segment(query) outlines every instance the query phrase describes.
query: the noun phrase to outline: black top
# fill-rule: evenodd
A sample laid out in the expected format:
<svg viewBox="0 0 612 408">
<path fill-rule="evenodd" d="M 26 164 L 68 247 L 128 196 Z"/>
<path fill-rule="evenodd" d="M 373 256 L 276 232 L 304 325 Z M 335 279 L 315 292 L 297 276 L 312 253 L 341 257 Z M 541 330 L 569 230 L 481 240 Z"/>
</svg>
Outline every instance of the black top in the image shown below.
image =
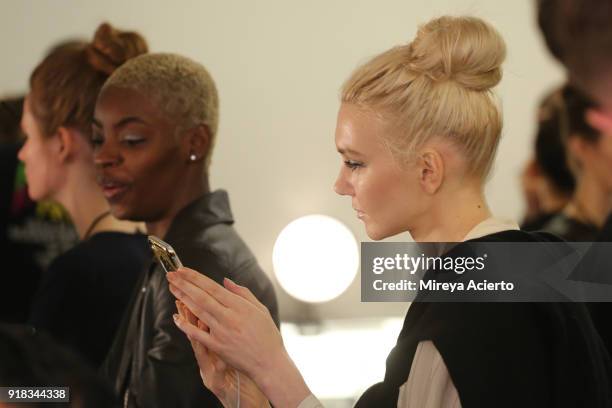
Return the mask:
<svg viewBox="0 0 612 408">
<path fill-rule="evenodd" d="M 541 230 L 548 222 L 558 214 L 556 211 L 551 213 L 546 213 L 540 214 L 534 217 L 524 219 L 521 225 L 520 224 L 520 229 L 528 232 Z"/>
<path fill-rule="evenodd" d="M 57 256 L 71 248 L 77 243 L 78 238 L 72 224 L 60 209 L 59 204 L 34 203 L 28 195 L 23 163 L 19 162 L 17 156 L 21 143 L 5 144 L 0 144 L 0 271 L 2 281 L 0 288 L 0 322 L 23 323 L 27 321 L 32 300 L 39 285 L 43 272 Z"/>
<path fill-rule="evenodd" d="M 80 357 L 70 350 L 60 345 L 49 336 L 26 325 L 18 324 L 0 324 L 0 384 L 4 387 L 15 387 L 22 388 L 26 384 L 30 387 L 69 387 L 70 403 L 54 403 L 40 399 L 44 403 L 27 402 L 21 401 L 10 406 L 25 408 L 41 407 L 52 408 L 75 406 L 91 408 L 116 408 L 120 406 L 110 387 L 99 377 L 98 373 L 82 361 Z"/>
<path fill-rule="evenodd" d="M 561 212 L 552 217 L 540 230 L 551 233 L 562 238 L 566 241 L 571 242 L 588 242 L 596 240 L 599 230 L 597 227 L 591 224 L 586 224 L 578 220 L 569 217 Z"/>
<path fill-rule="evenodd" d="M 396 345 L 387 358 L 385 380 L 369 388 L 359 400 L 356 407 L 397 407 L 399 388 L 407 381 L 418 342 L 431 340 L 444 360 L 463 407 L 610 407 L 610 360 L 583 304 L 570 303 L 413 303 L 408 312 Z M 555 236 L 517 231 L 505 231 L 470 241 L 497 242 L 555 242 Z M 469 245 L 458 244 L 445 256 L 462 256 Z M 525 259 L 517 259 L 509 268 L 520 268 Z M 550 254 L 550 261 L 554 262 L 557 254 Z"/>
<path fill-rule="evenodd" d="M 145 235 L 116 232 L 98 232 L 54 260 L 45 274 L 40 288 L 33 303 L 29 322 L 38 329 L 47 331 L 61 343 L 70 347 L 80 354 L 95 367 L 99 366 L 108 352 L 137 280 L 150 258 L 150 254 Z"/>
<path fill-rule="evenodd" d="M 612 214 L 610 214 L 607 219 L 603 227 L 598 236 L 598 241 L 603 242 L 612 242 Z"/>
<path fill-rule="evenodd" d="M 601 231 L 596 227 L 590 224 L 584 224 L 561 213 L 554 217 L 543 229 L 556 235 L 567 241 L 574 242 L 612 241 L 612 237 L 606 237 L 607 231 L 611 223 Z M 594 324 L 607 349 L 609 354 L 612 354 L 612 324 L 609 322 L 612 315 L 612 303 L 604 302 L 590 302 L 586 304 Z M 577 270 L 584 278 L 590 275 L 595 275 L 601 278 L 600 271 L 611 271 L 609 260 L 595 257 L 591 254 L 587 254 Z M 582 279 L 576 274 L 576 279 Z M 593 279 L 594 282 L 600 279 Z M 592 279 L 585 278 L 588 281 Z"/>
<path fill-rule="evenodd" d="M 155 263 L 138 281 L 138 288 L 131 300 L 112 347 L 102 367 L 103 373 L 114 385 L 125 406 L 130 408 L 153 407 L 193 408 L 222 406 L 216 397 L 203 386 L 192 348 L 186 336 L 177 328 L 172 316 L 176 313 L 175 298 L 170 292 L 165 272 Z M 233 219 L 227 193 L 222 190 L 215 190 L 200 197 L 181 210 L 173 220 L 167 234 L 162 238 L 173 247 L 184 266 L 191 268 L 221 283 L 224 277 L 228 277 L 238 284 L 246 286 L 269 310 L 278 325 L 278 309 L 276 296 L 271 281 L 258 264 L 257 260 L 233 227 Z"/>
</svg>

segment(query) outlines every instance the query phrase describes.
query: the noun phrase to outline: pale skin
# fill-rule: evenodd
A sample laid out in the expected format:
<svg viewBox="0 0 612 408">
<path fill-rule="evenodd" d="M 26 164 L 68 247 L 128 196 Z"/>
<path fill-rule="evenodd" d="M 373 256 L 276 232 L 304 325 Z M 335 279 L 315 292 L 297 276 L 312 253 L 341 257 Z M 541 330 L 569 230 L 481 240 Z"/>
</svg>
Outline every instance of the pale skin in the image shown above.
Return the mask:
<svg viewBox="0 0 612 408">
<path fill-rule="evenodd" d="M 36 201 L 47 199 L 59 202 L 69 213 L 81 240 L 95 219 L 110 209 L 97 183 L 95 169 L 93 162 L 93 151 L 85 135 L 73 128 L 61 126 L 53 135 L 43 135 L 36 118 L 31 112 L 28 98 L 25 99 L 21 128 L 28 138 L 19 153 L 19 159 L 24 162 L 30 197 Z M 108 231 L 134 232 L 139 229 L 144 231 L 144 226 L 133 222 L 121 221 L 111 216 L 106 216 L 99 221 L 90 232 L 90 236 L 97 232 Z"/>
<path fill-rule="evenodd" d="M 342 104 L 339 112 L 335 139 L 337 149 L 342 158 L 342 165 L 334 189 L 338 194 L 349 196 L 353 207 L 364 224 L 369 237 L 377 240 L 408 231 L 416 241 L 460 242 L 472 228 L 491 216 L 483 194 L 483 180 L 468 175 L 466 160 L 454 146 L 440 138 L 434 138 L 425 144 L 413 155 L 413 159 L 400 165 L 382 142 L 384 133 L 389 131 L 385 122 L 373 112 L 350 104 Z M 276 407 L 295 407 L 311 393 L 303 378 L 285 349 L 280 334 L 267 310 L 252 294 L 249 290 L 226 279 L 223 287 L 198 272 L 182 267 L 176 272 L 167 274 L 171 292 L 194 314 L 190 317 L 184 309 L 175 318 L 176 324 L 192 341 L 201 345 L 207 352 L 196 351 L 205 386 L 212 390 L 226 406 L 233 406 L 225 394 L 218 389 L 229 385 L 221 379 L 227 378 L 216 371 L 237 370 L 241 372 L 241 387 L 244 382 L 254 383 L 263 395 L 241 398 L 241 406 L 261 406 L 263 397 Z M 203 356 L 225 362 L 219 368 L 210 363 Z"/>
</svg>

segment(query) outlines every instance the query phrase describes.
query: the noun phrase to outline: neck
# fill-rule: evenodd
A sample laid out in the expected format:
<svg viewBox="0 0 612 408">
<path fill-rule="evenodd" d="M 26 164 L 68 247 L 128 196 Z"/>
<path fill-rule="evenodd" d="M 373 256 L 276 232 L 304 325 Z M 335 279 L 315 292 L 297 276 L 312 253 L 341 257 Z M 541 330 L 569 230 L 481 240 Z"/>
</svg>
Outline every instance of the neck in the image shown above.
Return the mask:
<svg viewBox="0 0 612 408">
<path fill-rule="evenodd" d="M 186 187 L 172 195 L 173 198 L 171 206 L 163 217 L 155 221 L 150 221 L 146 222 L 147 233 L 162 238 L 166 235 L 174 219 L 180 211 L 201 196 L 210 191 L 208 180 L 207 176 L 205 179 L 197 183 L 181 183 L 181 185 Z"/>
<path fill-rule="evenodd" d="M 566 195 L 560 194 L 549 190 L 540 197 L 540 208 L 543 213 L 555 213 L 561 211 L 568 203 L 571 198 Z"/>
<path fill-rule="evenodd" d="M 110 209 L 108 204 L 101 190 L 97 184 L 93 172 L 88 172 L 88 167 L 84 166 L 82 168 L 76 169 L 67 175 L 67 181 L 65 184 L 70 187 L 62 190 L 54 197 L 67 211 L 70 215 L 79 237 L 81 239 L 85 238 L 85 235 L 96 219 L 98 217 Z M 95 232 L 106 231 L 136 232 L 140 226 L 135 223 L 118 220 L 111 215 L 99 220 L 94 227 L 89 233 L 89 237 Z"/>
<path fill-rule="evenodd" d="M 593 224 L 597 227 L 601 228 L 604 224 L 609 214 L 612 207 L 612 202 L 610 193 L 602 189 L 595 177 L 587 176 L 583 175 L 579 180 L 574 194 L 568 206 L 565 208 L 564 213 L 569 217 L 574 218 L 586 223 Z"/>
<path fill-rule="evenodd" d="M 445 197 L 441 197 L 434 202 L 426 211 L 420 219 L 417 225 L 409 231 L 414 240 L 418 242 L 458 242 L 462 241 L 469 231 L 481 222 L 492 216 L 482 192 L 478 189 L 466 189 L 453 192 L 452 196 Z"/>
</svg>

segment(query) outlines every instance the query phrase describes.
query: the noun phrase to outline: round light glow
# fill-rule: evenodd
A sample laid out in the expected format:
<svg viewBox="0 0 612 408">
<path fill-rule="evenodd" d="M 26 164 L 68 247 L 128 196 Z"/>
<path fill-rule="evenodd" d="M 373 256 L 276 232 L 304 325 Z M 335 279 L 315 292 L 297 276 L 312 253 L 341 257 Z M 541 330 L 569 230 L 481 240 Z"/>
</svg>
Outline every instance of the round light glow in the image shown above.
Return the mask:
<svg viewBox="0 0 612 408">
<path fill-rule="evenodd" d="M 288 224 L 278 236 L 273 249 L 273 265 L 276 276 L 283 289 L 296 298 L 308 302 L 323 302 L 328 301 L 338 296 L 346 290 L 353 280 L 357 271 L 359 257 L 357 243 L 352 233 L 344 224 L 333 218 L 322 215 L 309 215 L 297 219 Z"/>
</svg>

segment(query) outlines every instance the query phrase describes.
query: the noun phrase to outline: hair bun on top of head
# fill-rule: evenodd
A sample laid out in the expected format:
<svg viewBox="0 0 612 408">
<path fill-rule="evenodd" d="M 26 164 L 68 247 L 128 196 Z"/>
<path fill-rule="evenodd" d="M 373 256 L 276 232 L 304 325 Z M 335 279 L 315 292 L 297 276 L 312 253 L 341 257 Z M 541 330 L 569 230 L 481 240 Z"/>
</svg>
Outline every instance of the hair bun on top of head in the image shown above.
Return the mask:
<svg viewBox="0 0 612 408">
<path fill-rule="evenodd" d="M 418 74 L 425 75 L 435 82 L 440 82 L 452 81 L 467 89 L 475 91 L 485 91 L 497 85 L 502 77 L 501 65 L 506 57 L 506 49 L 504 40 L 494 28 L 479 18 L 471 17 L 451 17 L 445 16 L 433 20 L 419 28 L 416 38 L 409 46 L 410 52 L 410 59 L 407 65 L 410 70 Z"/>
<path fill-rule="evenodd" d="M 115 29 L 109 23 L 102 23 L 97 29 L 95 33 L 94 38 L 87 48 L 87 55 L 89 63 L 97 70 L 109 75 L 113 73 L 115 69 L 119 67 L 129 59 L 144 53 L 148 52 L 148 46 L 144 38 L 136 32 L 123 31 Z"/>
</svg>

